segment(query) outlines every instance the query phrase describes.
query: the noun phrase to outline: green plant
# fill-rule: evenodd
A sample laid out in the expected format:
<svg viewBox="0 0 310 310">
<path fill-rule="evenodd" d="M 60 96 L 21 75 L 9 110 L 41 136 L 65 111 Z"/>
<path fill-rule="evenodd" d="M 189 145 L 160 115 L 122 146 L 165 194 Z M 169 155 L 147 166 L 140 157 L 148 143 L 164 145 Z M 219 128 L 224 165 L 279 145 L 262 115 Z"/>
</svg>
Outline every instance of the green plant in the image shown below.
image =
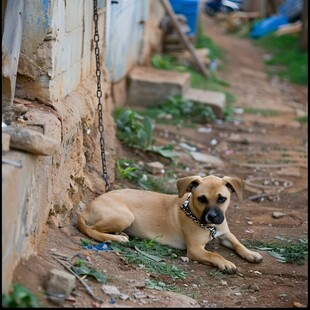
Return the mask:
<svg viewBox="0 0 310 310">
<path fill-rule="evenodd" d="M 185 65 L 179 64 L 176 58 L 170 55 L 166 54 L 156 54 L 151 56 L 151 62 L 153 66 L 154 67 L 158 69 L 175 70 L 175 71 L 184 72 L 187 70 L 187 66 Z"/>
<path fill-rule="evenodd" d="M 258 45 L 264 47 L 267 51 L 271 53 L 270 57 L 266 60 L 267 70 L 268 75 L 277 75 L 283 80 L 287 79 L 289 82 L 303 85 L 307 85 L 308 81 L 308 53 L 301 50 L 300 45 L 299 39 L 299 35 L 293 34 L 289 34 L 278 36 L 274 32 L 265 36 L 254 41 Z"/>
<path fill-rule="evenodd" d="M 272 256 L 276 258 L 279 262 L 284 263 L 295 263 L 301 265 L 305 262 L 304 261 L 308 256 L 308 241 L 305 239 L 300 239 L 295 241 L 281 237 L 276 237 L 277 241 L 271 241 L 266 243 L 258 241 L 242 240 L 242 243 L 246 246 L 250 248 L 254 248 L 262 251 L 266 251 Z"/>
<path fill-rule="evenodd" d="M 129 146 L 145 150 L 151 146 L 152 142 L 153 129 L 153 125 L 150 119 L 141 115 L 133 110 L 129 110 L 115 109 L 114 113 L 114 117 L 116 121 L 117 129 L 117 136 L 120 141 Z"/>
<path fill-rule="evenodd" d="M 244 113 L 252 114 L 256 114 L 268 117 L 271 116 L 277 116 L 278 114 L 278 112 L 274 110 L 268 109 L 252 108 L 244 108 Z"/>
<path fill-rule="evenodd" d="M 167 258 L 175 257 L 180 254 L 180 251 L 172 248 L 168 246 L 157 243 L 156 239 L 150 240 L 143 240 L 136 238 L 132 238 L 129 242 L 123 243 L 111 242 L 112 249 L 113 247 L 123 255 L 127 262 L 141 267 L 143 266 L 147 272 L 162 274 L 170 277 L 174 279 L 185 279 L 185 272 L 178 268 L 175 264 L 167 263 L 166 260 Z M 144 250 L 147 254 L 147 256 L 143 254 Z M 166 259 L 162 259 L 164 256 Z"/>
<path fill-rule="evenodd" d="M 303 115 L 305 116 L 297 117 L 299 118 L 295 119 L 301 123 L 308 123 L 308 115 Z"/>
<path fill-rule="evenodd" d="M 193 102 L 183 97 L 179 96 L 169 96 L 166 101 L 160 104 L 154 108 L 149 108 L 144 112 L 148 115 L 151 115 L 156 118 L 157 121 L 160 121 L 163 117 L 163 115 L 170 116 L 171 123 L 182 124 L 205 123 L 215 120 L 215 116 L 213 111 L 211 107 L 199 102 Z"/>
<path fill-rule="evenodd" d="M 170 194 L 175 194 L 175 191 L 172 190 L 166 185 L 169 180 L 168 177 L 163 176 L 159 179 L 156 178 L 147 173 L 142 167 L 132 161 L 128 160 L 117 160 L 116 165 L 117 173 L 118 177 L 126 179 L 132 182 L 136 185 L 145 190 L 160 192 Z"/>
<path fill-rule="evenodd" d="M 196 42 L 195 47 L 198 48 L 205 48 L 209 49 L 210 53 L 209 57 L 210 56 L 212 59 L 216 59 L 215 58 L 223 60 L 224 58 L 224 56 L 221 49 L 214 43 L 212 39 L 207 36 L 203 34 L 202 26 L 201 23 L 198 23 L 197 28 Z"/>
<path fill-rule="evenodd" d="M 8 295 L 4 294 L 2 294 L 2 306 L 5 308 L 42 308 L 42 307 L 37 299 L 37 297 L 30 291 L 21 284 L 12 284 Z"/>
<path fill-rule="evenodd" d="M 146 279 L 145 282 L 146 287 L 152 289 L 158 290 L 161 291 L 169 291 L 178 292 L 181 290 L 174 284 L 166 284 L 165 282 L 161 281 L 157 281 L 149 279 Z"/>
<path fill-rule="evenodd" d="M 137 164 L 133 163 L 132 161 L 126 160 L 117 160 L 116 163 L 117 172 L 119 177 L 122 178 L 127 179 L 131 181 L 138 182 L 138 180 L 142 177 L 144 172 L 142 168 Z"/>
</svg>

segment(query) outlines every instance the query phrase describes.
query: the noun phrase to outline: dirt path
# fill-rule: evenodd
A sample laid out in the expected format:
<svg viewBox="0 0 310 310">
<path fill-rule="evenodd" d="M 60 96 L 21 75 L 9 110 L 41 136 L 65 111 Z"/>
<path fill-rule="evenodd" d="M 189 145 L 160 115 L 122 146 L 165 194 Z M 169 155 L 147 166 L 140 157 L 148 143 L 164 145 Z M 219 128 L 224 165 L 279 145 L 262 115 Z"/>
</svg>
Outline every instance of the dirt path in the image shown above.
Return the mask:
<svg viewBox="0 0 310 310">
<path fill-rule="evenodd" d="M 270 110 L 278 112 L 273 117 L 244 112 L 236 115 L 236 120 L 231 123 L 216 123 L 211 125 L 208 132 L 200 132 L 192 128 L 179 128 L 171 126 L 157 126 L 155 141 L 158 145 L 172 143 L 176 146 L 183 142 L 195 147 L 201 152 L 215 156 L 223 161 L 223 166 L 205 164 L 194 161 L 184 149 L 178 160 L 188 168 L 176 172 L 177 176 L 206 173 L 221 175 L 234 175 L 246 181 L 245 199 L 240 203 L 234 198 L 227 212 L 227 216 L 231 231 L 241 240 L 268 242 L 283 239 L 287 242 L 308 238 L 307 137 L 307 126 L 296 121 L 296 116 L 306 110 L 307 90 L 283 84 L 276 80 L 269 81 L 264 72 L 263 58 L 264 52 L 253 46 L 250 41 L 227 35 L 211 20 L 204 19 L 206 32 L 225 53 L 227 61 L 224 71 L 220 72 L 223 79 L 230 83 L 232 92 L 236 95 L 235 107 Z M 38 254 L 19 264 L 15 274 L 15 280 L 22 283 L 34 292 L 38 293 L 43 304 L 52 306 L 44 297 L 44 283 L 46 283 L 48 271 L 52 268 L 63 269 L 53 257 L 52 253 L 61 253 L 69 258 L 78 253 L 85 255 L 97 269 L 105 272 L 108 278 L 107 284 L 116 286 L 127 298 L 112 298 L 101 291 L 101 285 L 92 280 L 86 280 L 96 295 L 105 301 L 102 307 L 288 307 L 307 305 L 308 297 L 308 261 L 301 265 L 281 263 L 266 251 L 259 251 L 264 258 L 261 264 L 250 264 L 216 242 L 207 246 L 212 251 L 216 251 L 237 265 L 240 273 L 233 275 L 223 274 L 212 267 L 185 261 L 178 258 L 172 262 L 187 273 L 186 279 L 173 281 L 168 276 L 149 274 L 142 268 L 127 264 L 121 256 L 111 252 L 94 252 L 83 249 L 80 245 L 81 234 L 75 228 L 76 214 L 72 215 L 72 225 L 57 229 L 50 222 L 47 226 L 44 241 Z M 65 301 L 62 307 L 99 307 L 100 303 L 93 301 L 79 282 L 70 301 Z M 176 285 L 179 293 L 166 292 L 145 288 L 144 279 L 150 279 Z M 132 154 L 124 149 L 117 153 L 120 159 L 132 157 L 136 161 L 140 154 Z M 251 196 L 266 193 L 264 200 L 252 201 Z M 273 212 L 278 212 L 282 215 L 277 219 L 272 216 Z M 145 156 L 142 160 L 149 161 Z"/>
</svg>

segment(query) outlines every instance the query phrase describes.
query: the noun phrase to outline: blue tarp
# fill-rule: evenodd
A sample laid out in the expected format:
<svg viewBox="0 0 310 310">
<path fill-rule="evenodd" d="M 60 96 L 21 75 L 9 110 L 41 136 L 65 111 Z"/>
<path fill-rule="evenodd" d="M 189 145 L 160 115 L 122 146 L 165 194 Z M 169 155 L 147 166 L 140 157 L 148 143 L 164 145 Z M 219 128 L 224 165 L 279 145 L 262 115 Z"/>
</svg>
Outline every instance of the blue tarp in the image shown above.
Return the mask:
<svg viewBox="0 0 310 310">
<path fill-rule="evenodd" d="M 254 39 L 261 37 L 273 31 L 275 31 L 281 26 L 297 20 L 301 18 L 303 6 L 303 0 L 286 0 L 278 7 L 278 11 L 276 15 L 271 16 L 257 23 L 253 28 L 250 33 L 250 37 Z"/>
</svg>

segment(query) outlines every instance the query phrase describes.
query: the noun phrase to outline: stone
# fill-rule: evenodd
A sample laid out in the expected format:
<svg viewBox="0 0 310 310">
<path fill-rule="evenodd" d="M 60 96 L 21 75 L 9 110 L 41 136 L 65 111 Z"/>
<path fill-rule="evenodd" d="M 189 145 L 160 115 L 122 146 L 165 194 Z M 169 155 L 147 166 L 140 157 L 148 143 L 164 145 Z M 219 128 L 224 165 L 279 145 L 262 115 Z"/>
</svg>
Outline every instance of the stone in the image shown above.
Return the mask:
<svg viewBox="0 0 310 310">
<path fill-rule="evenodd" d="M 285 216 L 285 213 L 281 212 L 278 212 L 276 211 L 272 213 L 272 217 L 276 219 L 279 219 Z"/>
<path fill-rule="evenodd" d="M 7 127 L 2 130 L 10 135 L 10 144 L 12 148 L 28 152 L 33 154 L 47 156 L 53 155 L 57 151 L 58 147 L 57 141 L 37 131 L 21 127 Z"/>
<path fill-rule="evenodd" d="M 183 73 L 167 70 L 153 69 L 155 68 L 144 66 L 138 66 L 133 68 L 129 74 L 128 93 L 126 104 L 133 106 L 153 106 L 158 105 L 166 100 L 170 96 L 184 96 L 190 85 L 190 73 Z"/>
<path fill-rule="evenodd" d="M 181 261 L 186 263 L 189 262 L 189 258 L 187 257 L 182 257 L 184 256 L 180 257 L 180 259 L 183 260 Z"/>
<path fill-rule="evenodd" d="M 218 119 L 222 119 L 224 115 L 224 110 L 226 103 L 226 96 L 224 93 L 212 91 L 197 89 L 193 88 L 189 88 L 185 95 L 185 98 L 193 102 L 205 104 L 209 106 L 213 111 L 213 112 Z"/>
<path fill-rule="evenodd" d="M 118 289 L 116 286 L 108 285 L 102 285 L 101 289 L 102 289 L 104 293 L 110 296 L 114 296 L 114 297 L 122 295 L 122 294 Z"/>
<path fill-rule="evenodd" d="M 194 160 L 198 161 L 199 162 L 207 163 L 212 166 L 221 167 L 225 166 L 224 165 L 224 163 L 220 158 L 210 155 L 199 152 L 190 152 L 190 153 Z"/>
<path fill-rule="evenodd" d="M 65 298 L 68 297 L 76 285 L 76 280 L 75 276 L 65 271 L 60 270 L 56 269 L 52 269 L 49 273 L 49 277 L 47 287 L 47 293 L 53 295 L 57 295 L 64 294 Z"/>
<path fill-rule="evenodd" d="M 152 174 L 163 174 L 165 172 L 163 164 L 157 161 L 156 162 L 146 163 L 144 165 L 144 169 Z"/>
</svg>

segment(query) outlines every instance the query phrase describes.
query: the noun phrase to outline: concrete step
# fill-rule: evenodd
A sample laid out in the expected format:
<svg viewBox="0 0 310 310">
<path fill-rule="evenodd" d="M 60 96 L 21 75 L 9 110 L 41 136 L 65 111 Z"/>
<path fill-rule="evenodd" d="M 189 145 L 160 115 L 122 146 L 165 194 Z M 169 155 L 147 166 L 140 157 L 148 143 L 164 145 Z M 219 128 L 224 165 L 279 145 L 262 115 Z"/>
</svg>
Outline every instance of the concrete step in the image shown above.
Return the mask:
<svg viewBox="0 0 310 310">
<path fill-rule="evenodd" d="M 137 66 L 131 70 L 129 77 L 128 94 L 126 104 L 133 106 L 155 106 L 166 100 L 168 96 L 184 96 L 190 87 L 190 73 L 183 73 L 167 70 L 161 70 L 146 66 Z"/>
<path fill-rule="evenodd" d="M 225 105 L 226 103 L 226 96 L 224 93 L 206 90 L 197 89 L 191 88 L 189 88 L 185 94 L 184 97 L 189 100 L 194 102 L 198 102 L 204 104 L 205 104 L 211 107 L 216 117 L 216 118 L 220 119 L 223 118 Z"/>
<path fill-rule="evenodd" d="M 126 104 L 132 106 L 155 106 L 165 101 L 168 96 L 181 96 L 191 101 L 205 104 L 211 107 L 216 117 L 220 119 L 223 117 L 226 101 L 226 97 L 224 93 L 212 91 L 196 89 L 190 87 L 190 74 L 166 70 L 157 69 L 146 66 L 137 66 L 130 71 L 129 78 L 127 98 Z"/>
</svg>

